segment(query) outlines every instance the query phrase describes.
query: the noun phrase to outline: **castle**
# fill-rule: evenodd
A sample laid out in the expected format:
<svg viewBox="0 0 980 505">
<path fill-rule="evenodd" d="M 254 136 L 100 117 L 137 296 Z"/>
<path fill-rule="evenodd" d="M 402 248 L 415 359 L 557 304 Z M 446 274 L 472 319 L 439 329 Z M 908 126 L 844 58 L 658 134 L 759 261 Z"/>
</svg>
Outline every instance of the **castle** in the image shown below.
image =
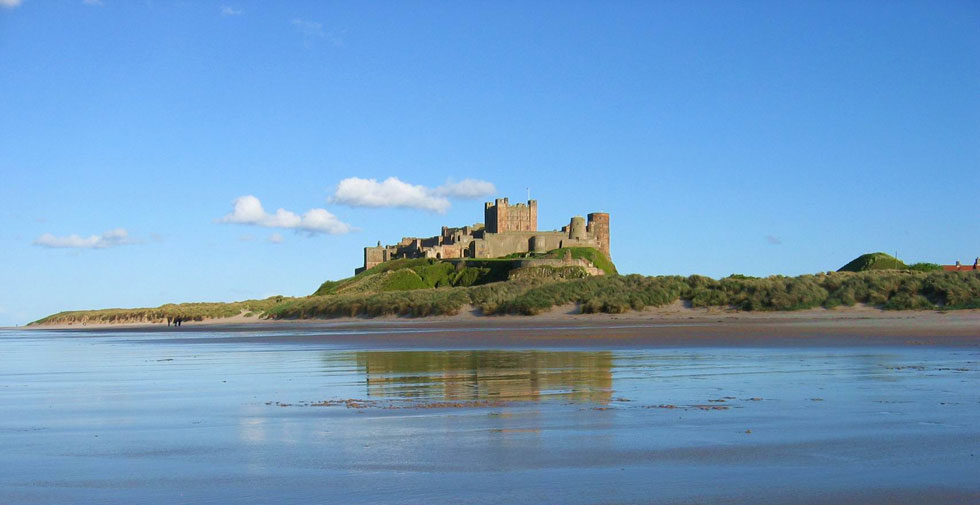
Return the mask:
<svg viewBox="0 0 980 505">
<path fill-rule="evenodd" d="M 484 222 L 458 228 L 443 226 L 440 235 L 427 238 L 407 237 L 393 245 L 364 247 L 364 265 L 355 270 L 355 274 L 390 260 L 404 258 L 427 258 L 442 259 L 465 258 L 496 258 L 516 253 L 543 253 L 563 247 L 589 247 L 599 250 L 610 260 L 610 244 L 609 213 L 589 213 L 586 219 L 580 216 L 572 217 L 569 224 L 556 231 L 538 231 L 537 226 L 537 200 L 510 205 L 507 197 L 484 203 Z"/>
</svg>

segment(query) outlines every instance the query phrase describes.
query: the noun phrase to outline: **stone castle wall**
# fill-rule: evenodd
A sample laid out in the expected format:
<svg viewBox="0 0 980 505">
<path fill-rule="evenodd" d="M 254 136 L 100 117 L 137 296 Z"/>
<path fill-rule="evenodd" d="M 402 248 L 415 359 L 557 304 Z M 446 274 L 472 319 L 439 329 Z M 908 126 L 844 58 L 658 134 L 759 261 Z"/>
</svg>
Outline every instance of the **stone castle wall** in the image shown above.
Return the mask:
<svg viewBox="0 0 980 505">
<path fill-rule="evenodd" d="M 591 247 L 597 249 L 610 258 L 610 248 L 609 213 L 590 213 L 587 220 L 579 216 L 571 218 L 569 224 L 556 231 L 537 231 L 537 204 L 536 200 L 510 205 L 507 198 L 485 203 L 485 222 L 463 227 L 442 227 L 440 235 L 425 238 L 405 237 L 397 244 L 364 248 L 364 266 L 355 270 L 356 273 L 394 259 L 411 258 L 453 259 L 458 258 L 496 258 L 512 254 L 541 253 L 564 247 Z"/>
<path fill-rule="evenodd" d="M 508 198 L 501 198 L 492 203 L 485 203 L 485 229 L 491 233 L 501 233 L 513 231 L 537 231 L 537 200 L 530 200 L 526 203 L 520 203 L 510 206 Z"/>
<path fill-rule="evenodd" d="M 611 259 L 610 242 L 609 213 L 590 213 L 588 216 L 587 232 L 599 243 L 599 249 L 606 257 Z"/>
</svg>

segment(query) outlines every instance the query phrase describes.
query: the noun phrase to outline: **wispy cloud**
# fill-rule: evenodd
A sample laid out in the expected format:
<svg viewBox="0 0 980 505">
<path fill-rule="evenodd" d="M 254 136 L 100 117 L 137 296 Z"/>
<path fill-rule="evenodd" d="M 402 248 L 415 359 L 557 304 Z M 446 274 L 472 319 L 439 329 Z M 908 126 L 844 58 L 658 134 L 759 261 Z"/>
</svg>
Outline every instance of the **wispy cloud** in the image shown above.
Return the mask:
<svg viewBox="0 0 980 505">
<path fill-rule="evenodd" d="M 237 9 L 231 6 L 223 5 L 220 10 L 221 16 L 239 16 L 244 12 L 240 9 Z"/>
<path fill-rule="evenodd" d="M 86 5 L 93 6 L 103 6 L 104 2 L 101 0 L 82 0 L 82 3 Z"/>
<path fill-rule="evenodd" d="M 355 207 L 395 207 L 427 210 L 444 214 L 451 206 L 449 198 L 477 198 L 493 194 L 496 190 L 495 186 L 487 181 L 468 179 L 458 182 L 449 182 L 435 188 L 407 183 L 395 177 L 390 177 L 380 182 L 375 179 L 352 177 L 341 180 L 329 201 Z"/>
<path fill-rule="evenodd" d="M 220 222 L 252 225 L 273 228 L 293 229 L 311 234 L 344 234 L 353 231 L 351 227 L 326 210 L 321 208 L 310 209 L 301 216 L 281 208 L 272 214 L 266 212 L 258 198 L 252 195 L 246 195 L 236 198 L 233 202 L 233 211 L 219 220 Z"/>
<path fill-rule="evenodd" d="M 291 22 L 305 37 L 312 37 L 321 38 L 325 36 L 322 23 L 302 19 L 298 18 L 294 18 Z"/>
<path fill-rule="evenodd" d="M 774 245 L 780 245 L 783 243 L 781 238 L 777 236 L 771 235 L 767 235 L 766 240 L 769 244 Z"/>
<path fill-rule="evenodd" d="M 284 242 L 285 241 L 281 234 L 277 233 L 272 233 L 267 239 L 268 242 L 276 244 L 280 244 Z"/>
<path fill-rule="evenodd" d="M 339 32 L 329 31 L 325 29 L 323 24 L 319 22 L 298 18 L 293 18 L 290 23 L 304 36 L 304 42 L 308 47 L 312 45 L 315 40 L 325 40 L 335 47 L 343 46 L 344 42 L 342 36 L 344 32 Z"/>
<path fill-rule="evenodd" d="M 18 7 L 22 4 L 22 0 L 0 0 L 0 7 L 4 8 L 8 8 L 10 9 Z"/>
<path fill-rule="evenodd" d="M 122 245 L 133 244 L 138 242 L 130 237 L 125 229 L 121 228 L 117 228 L 106 232 L 101 235 L 93 235 L 86 237 L 79 236 L 74 234 L 60 237 L 47 233 L 43 234 L 34 240 L 33 245 L 49 248 L 90 249 L 103 249 Z"/>
</svg>

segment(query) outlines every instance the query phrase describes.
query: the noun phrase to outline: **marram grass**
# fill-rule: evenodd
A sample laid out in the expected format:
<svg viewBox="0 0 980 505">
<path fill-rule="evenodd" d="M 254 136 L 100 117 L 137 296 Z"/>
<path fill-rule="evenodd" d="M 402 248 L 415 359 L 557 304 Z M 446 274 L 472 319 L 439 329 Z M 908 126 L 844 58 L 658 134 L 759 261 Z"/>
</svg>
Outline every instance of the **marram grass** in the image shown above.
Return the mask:
<svg viewBox="0 0 980 505">
<path fill-rule="evenodd" d="M 450 285 L 433 287 L 412 269 L 412 274 L 399 274 L 388 281 L 407 290 L 342 293 L 293 298 L 279 297 L 230 303 L 170 304 L 155 308 L 94 310 L 61 312 L 30 324 L 163 322 L 168 317 L 180 317 L 186 320 L 228 317 L 251 312 L 257 317 L 279 319 L 350 317 L 374 317 L 388 315 L 419 317 L 456 314 L 465 306 L 472 306 L 484 314 L 537 314 L 567 303 L 577 303 L 583 313 L 617 313 L 667 305 L 683 299 L 695 307 L 720 307 L 751 311 L 782 311 L 864 304 L 890 310 L 926 309 L 933 310 L 980 308 L 980 271 L 952 272 L 905 270 L 877 270 L 858 272 L 832 272 L 794 277 L 778 276 L 759 278 L 735 275 L 717 280 L 702 276 L 674 276 L 610 275 L 572 279 L 533 275 L 506 281 L 455 287 Z"/>
</svg>

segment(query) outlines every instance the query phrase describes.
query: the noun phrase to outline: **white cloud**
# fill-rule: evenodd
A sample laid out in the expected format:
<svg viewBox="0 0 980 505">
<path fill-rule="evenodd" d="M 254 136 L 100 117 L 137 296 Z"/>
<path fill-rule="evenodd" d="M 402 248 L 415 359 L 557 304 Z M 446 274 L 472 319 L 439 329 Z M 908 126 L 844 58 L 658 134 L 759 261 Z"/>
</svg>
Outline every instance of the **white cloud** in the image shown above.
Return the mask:
<svg viewBox="0 0 980 505">
<path fill-rule="evenodd" d="M 242 14 L 244 12 L 240 9 L 237 9 L 226 5 L 222 5 L 220 11 L 222 16 L 237 16 Z"/>
<path fill-rule="evenodd" d="M 67 236 L 58 237 L 48 233 L 42 235 L 33 241 L 33 245 L 51 248 L 96 249 L 102 249 L 122 245 L 137 243 L 128 236 L 128 232 L 124 229 L 118 228 L 105 232 L 101 236 L 95 235 L 84 237 L 75 234 Z"/>
<path fill-rule="evenodd" d="M 284 242 L 284 239 L 281 234 L 277 233 L 272 233 L 267 239 L 268 242 L 276 244 L 280 244 Z"/>
<path fill-rule="evenodd" d="M 102 0 L 82 0 L 82 3 L 86 5 L 97 6 L 103 6 L 104 4 Z"/>
<path fill-rule="evenodd" d="M 497 190 L 491 182 L 469 179 L 458 182 L 450 182 L 435 188 L 407 183 L 395 177 L 390 177 L 380 182 L 375 179 L 366 179 L 355 177 L 342 179 L 330 200 L 332 202 L 358 207 L 395 207 L 419 209 L 445 213 L 451 205 L 449 198 L 477 198 L 492 194 Z"/>
<path fill-rule="evenodd" d="M 20 6 L 22 2 L 21 0 L 0 0 L 0 7 L 7 8 L 14 8 Z"/>
<path fill-rule="evenodd" d="M 450 206 L 448 199 L 442 196 L 433 195 L 430 189 L 420 185 L 413 185 L 402 181 L 395 177 L 390 177 L 381 182 L 374 179 L 364 179 L 356 177 L 351 177 L 343 180 L 339 183 L 331 201 L 347 205 L 359 207 L 398 207 L 422 209 L 444 213 Z"/>
<path fill-rule="evenodd" d="M 237 197 L 233 202 L 233 212 L 221 218 L 218 222 L 254 225 L 263 227 L 293 229 L 307 232 L 311 234 L 321 233 L 328 234 L 343 234 L 353 231 L 351 227 L 326 210 L 318 208 L 311 209 L 301 216 L 281 208 L 272 214 L 266 212 L 258 198 L 252 195 Z"/>
</svg>

